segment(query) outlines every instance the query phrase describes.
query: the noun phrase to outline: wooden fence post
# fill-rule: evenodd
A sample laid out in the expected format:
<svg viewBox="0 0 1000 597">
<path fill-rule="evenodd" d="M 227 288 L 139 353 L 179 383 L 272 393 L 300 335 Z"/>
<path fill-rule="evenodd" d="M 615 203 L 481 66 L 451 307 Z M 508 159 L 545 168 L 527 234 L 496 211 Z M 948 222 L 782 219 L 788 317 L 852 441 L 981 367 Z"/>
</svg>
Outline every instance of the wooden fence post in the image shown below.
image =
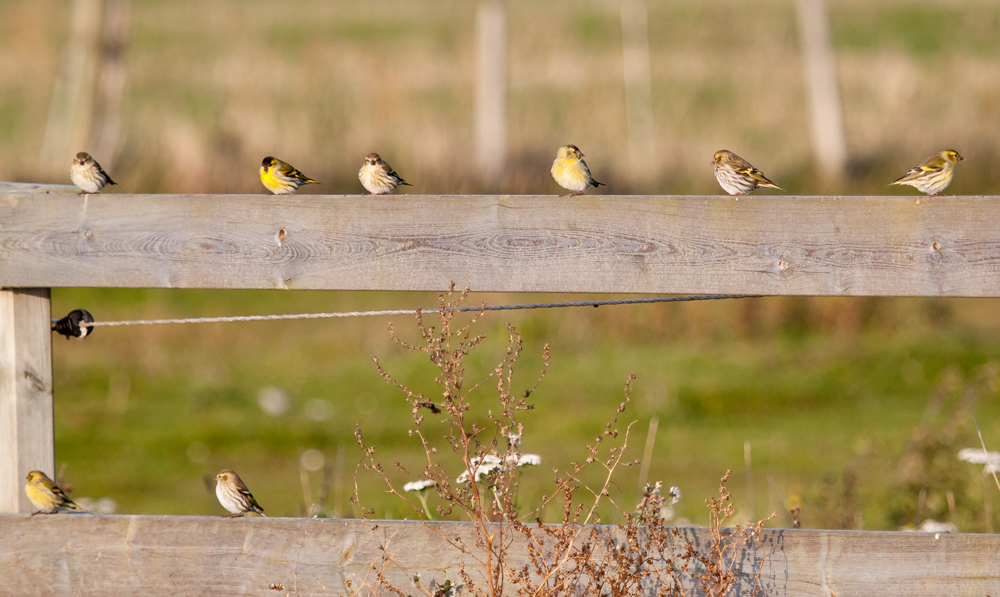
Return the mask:
<svg viewBox="0 0 1000 597">
<path fill-rule="evenodd" d="M 629 162 L 633 179 L 641 183 L 654 179 L 659 171 L 659 164 L 656 158 L 655 149 L 653 107 L 651 84 L 651 65 L 647 11 L 646 3 L 641 0 L 625 0 L 621 5 L 621 14 L 623 49 L 623 66 L 629 146 Z"/>
<path fill-rule="evenodd" d="M 507 38 L 505 8 L 501 0 L 486 0 L 479 5 L 476 18 L 476 33 L 477 55 L 475 106 L 475 124 L 477 163 L 483 182 L 496 185 L 506 166 L 507 142 L 506 119 L 506 62 Z"/>
<path fill-rule="evenodd" d="M 797 0 L 796 4 L 803 57 L 803 65 L 809 104 L 810 129 L 818 175 L 828 183 L 840 180 L 846 167 L 847 151 L 836 73 L 836 64 L 825 0 Z"/>
<path fill-rule="evenodd" d="M 26 475 L 31 470 L 40 470 L 54 476 L 54 449 L 50 293 L 48 288 L 0 288 L 0 512 L 29 512 L 34 511 L 23 490 Z"/>
</svg>

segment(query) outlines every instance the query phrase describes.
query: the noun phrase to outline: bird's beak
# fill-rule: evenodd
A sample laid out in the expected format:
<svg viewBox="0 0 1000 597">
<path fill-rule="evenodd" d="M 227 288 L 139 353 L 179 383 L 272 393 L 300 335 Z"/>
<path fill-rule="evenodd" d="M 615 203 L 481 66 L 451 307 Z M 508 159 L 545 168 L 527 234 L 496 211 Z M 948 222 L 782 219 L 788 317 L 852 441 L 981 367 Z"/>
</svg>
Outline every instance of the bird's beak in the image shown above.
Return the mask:
<svg viewBox="0 0 1000 597">
<path fill-rule="evenodd" d="M 963 156 L 959 155 L 958 156 L 958 160 L 961 161 L 965 161 L 965 158 Z"/>
</svg>

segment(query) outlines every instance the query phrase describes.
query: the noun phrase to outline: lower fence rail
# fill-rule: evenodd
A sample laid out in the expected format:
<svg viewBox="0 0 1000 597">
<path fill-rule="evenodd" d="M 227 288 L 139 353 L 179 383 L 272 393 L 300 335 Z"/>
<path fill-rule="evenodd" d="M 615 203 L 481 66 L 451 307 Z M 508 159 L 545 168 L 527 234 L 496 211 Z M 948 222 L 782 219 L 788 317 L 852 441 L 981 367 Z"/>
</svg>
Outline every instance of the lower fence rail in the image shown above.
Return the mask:
<svg viewBox="0 0 1000 597">
<path fill-rule="evenodd" d="M 475 553 L 476 539 L 472 523 L 270 518 L 241 518 L 161 516 L 44 515 L 0 514 L 0 594 L 147 595 L 369 595 L 377 593 L 376 570 L 405 595 L 468 595 L 458 571 L 462 565 L 475 582 L 482 577 L 478 563 L 448 542 L 459 542 Z M 735 552 L 740 580 L 729 595 L 749 595 L 755 578 L 762 595 L 789 596 L 1000 596 L 1000 535 L 801 530 L 764 530 L 758 547 Z M 710 528 L 682 528 L 681 537 L 697 546 L 711 544 Z M 524 566 L 529 556 L 520 539 L 511 542 L 508 566 Z M 643 594 L 655 595 L 655 587 L 644 587 Z M 516 593 L 513 584 L 507 583 L 505 592 Z M 691 595 L 701 595 L 699 587 L 691 586 Z M 614 527 L 600 527 L 601 532 L 614 533 Z"/>
</svg>

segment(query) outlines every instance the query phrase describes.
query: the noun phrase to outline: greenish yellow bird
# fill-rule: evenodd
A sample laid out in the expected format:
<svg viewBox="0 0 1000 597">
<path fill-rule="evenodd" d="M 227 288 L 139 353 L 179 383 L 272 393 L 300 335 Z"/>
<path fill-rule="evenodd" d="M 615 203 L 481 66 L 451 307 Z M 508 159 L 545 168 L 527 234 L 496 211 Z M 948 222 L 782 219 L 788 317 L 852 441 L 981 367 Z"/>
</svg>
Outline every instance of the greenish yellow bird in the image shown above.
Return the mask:
<svg viewBox="0 0 1000 597">
<path fill-rule="evenodd" d="M 273 157 L 269 156 L 263 159 L 260 171 L 260 176 L 262 184 L 275 195 L 284 195 L 293 194 L 303 185 L 312 183 L 318 184 L 316 180 L 311 179 L 289 164 Z"/>
<path fill-rule="evenodd" d="M 586 162 L 582 159 L 584 155 L 577 146 L 569 144 L 559 148 L 551 169 L 552 176 L 559 185 L 571 192 L 563 196 L 582 194 L 588 186 L 607 186 L 595 180 L 592 175 Z"/>
<path fill-rule="evenodd" d="M 715 175 L 720 185 L 729 195 L 738 197 L 747 195 L 759 186 L 783 190 L 769 179 L 759 170 L 739 156 L 729 150 L 721 150 L 714 153 L 713 163 L 715 167 Z"/>
<path fill-rule="evenodd" d="M 44 473 L 40 471 L 34 470 L 28 473 L 25 488 L 25 493 L 29 499 L 39 510 L 32 515 L 43 513 L 47 514 L 64 511 L 86 512 L 68 498 L 64 492 Z"/>
<path fill-rule="evenodd" d="M 919 165 L 909 170 L 906 174 L 889 185 L 906 185 L 911 186 L 929 195 L 938 195 L 952 182 L 955 167 L 958 161 L 964 161 L 965 158 L 953 150 L 946 149 L 928 158 Z"/>
</svg>

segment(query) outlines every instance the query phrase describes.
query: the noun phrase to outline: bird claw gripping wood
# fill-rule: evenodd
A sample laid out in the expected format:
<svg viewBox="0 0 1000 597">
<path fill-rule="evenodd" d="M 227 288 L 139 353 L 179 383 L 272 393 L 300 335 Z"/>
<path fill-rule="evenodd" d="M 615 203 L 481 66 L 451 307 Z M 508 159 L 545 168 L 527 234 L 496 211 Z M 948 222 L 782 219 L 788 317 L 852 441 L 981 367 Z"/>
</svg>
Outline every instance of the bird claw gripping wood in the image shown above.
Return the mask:
<svg viewBox="0 0 1000 597">
<path fill-rule="evenodd" d="M 93 317 L 88 311 L 81 309 L 75 309 L 63 318 L 53 322 L 51 329 L 69 339 L 74 337 L 82 340 L 92 332 L 93 328 L 87 325 L 80 325 L 92 323 L 95 321 Z"/>
</svg>

